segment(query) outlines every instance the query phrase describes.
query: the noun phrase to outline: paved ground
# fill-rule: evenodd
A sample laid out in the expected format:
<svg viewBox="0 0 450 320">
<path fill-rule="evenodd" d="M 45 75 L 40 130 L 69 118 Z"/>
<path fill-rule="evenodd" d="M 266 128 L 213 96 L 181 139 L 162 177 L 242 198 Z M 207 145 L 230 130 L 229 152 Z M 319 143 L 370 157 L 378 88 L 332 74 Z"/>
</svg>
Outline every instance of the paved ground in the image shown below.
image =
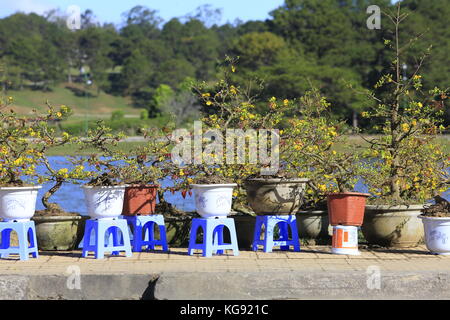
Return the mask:
<svg viewBox="0 0 450 320">
<path fill-rule="evenodd" d="M 81 251 L 63 252 L 40 252 L 39 258 L 22 261 L 12 255 L 9 259 L 0 259 L 0 274 L 60 274 L 66 272 L 67 267 L 74 265 L 79 266 L 81 273 L 107 273 L 123 272 L 139 274 L 145 273 L 174 272 L 225 272 L 248 271 L 296 271 L 300 270 L 321 271 L 343 271 L 347 270 L 364 271 L 370 266 L 377 266 L 382 270 L 422 271 L 427 270 L 450 270 L 450 256 L 436 255 L 430 254 L 424 246 L 414 248 L 396 249 L 360 249 L 361 256 L 341 255 L 331 254 L 329 246 L 303 246 L 301 252 L 288 252 L 276 250 L 270 253 L 247 251 L 241 250 L 239 256 L 233 256 L 231 250 L 224 255 L 215 255 L 210 258 L 202 257 L 199 251 L 193 256 L 187 255 L 187 248 L 171 248 L 169 253 L 155 251 L 151 252 L 133 253 L 132 258 L 126 258 L 123 253 L 119 256 L 110 256 L 106 255 L 104 259 L 94 259 L 92 254 L 89 258 L 81 258 Z"/>
<path fill-rule="evenodd" d="M 0 260 L 0 298 L 27 299 L 121 299 L 126 298 L 191 299 L 247 299 L 360 298 L 430 298 L 430 291 L 437 298 L 450 299 L 450 256 L 431 255 L 424 246 L 408 249 L 360 249 L 361 256 L 331 255 L 329 246 L 302 246 L 302 252 L 275 251 L 268 253 L 241 250 L 239 256 L 232 256 L 231 253 L 206 258 L 198 254 L 188 257 L 186 248 L 171 248 L 170 253 L 152 252 L 133 253 L 133 257 L 110 256 L 98 261 L 92 257 L 81 258 L 81 251 L 65 252 L 40 252 L 39 258 L 22 261 L 13 258 Z M 72 290 L 76 283 L 74 276 L 78 274 L 81 279 L 81 290 Z"/>
</svg>

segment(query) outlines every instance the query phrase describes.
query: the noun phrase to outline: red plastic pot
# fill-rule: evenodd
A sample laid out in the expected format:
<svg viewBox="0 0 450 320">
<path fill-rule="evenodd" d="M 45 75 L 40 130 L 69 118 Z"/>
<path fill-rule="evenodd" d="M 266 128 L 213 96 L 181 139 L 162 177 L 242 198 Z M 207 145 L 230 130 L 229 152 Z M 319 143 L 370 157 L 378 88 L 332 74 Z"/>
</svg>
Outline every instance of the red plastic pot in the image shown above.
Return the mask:
<svg viewBox="0 0 450 320">
<path fill-rule="evenodd" d="M 336 193 L 328 194 L 327 197 L 328 208 L 330 224 L 333 225 L 361 226 L 363 222 L 366 200 L 369 194 L 352 192 L 346 192 L 342 193 Z"/>
<path fill-rule="evenodd" d="M 158 185 L 130 185 L 132 186 L 127 186 L 125 191 L 123 208 L 122 215 L 130 216 L 137 215 L 150 215 L 155 213 L 157 191 Z"/>
</svg>

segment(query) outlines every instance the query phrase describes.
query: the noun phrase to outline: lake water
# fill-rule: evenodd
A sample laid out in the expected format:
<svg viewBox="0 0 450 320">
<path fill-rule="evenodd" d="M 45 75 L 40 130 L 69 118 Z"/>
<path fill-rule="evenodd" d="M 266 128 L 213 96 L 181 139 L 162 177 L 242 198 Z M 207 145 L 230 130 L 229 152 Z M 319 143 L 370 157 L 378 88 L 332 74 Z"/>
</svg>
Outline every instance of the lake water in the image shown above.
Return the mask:
<svg viewBox="0 0 450 320">
<path fill-rule="evenodd" d="M 84 194 L 80 184 L 78 185 L 69 183 L 65 183 L 53 196 L 49 201 L 57 203 L 65 210 L 71 212 L 77 212 L 83 215 L 87 215 L 87 210 L 84 198 Z M 186 195 L 185 199 L 182 197 L 180 192 L 176 192 L 173 194 L 167 191 L 164 195 L 167 201 L 171 203 L 179 209 L 185 211 L 195 211 L 195 205 L 193 196 Z M 49 158 L 51 165 L 57 170 L 65 167 L 70 169 L 73 166 L 62 156 L 55 156 Z M 40 199 L 42 198 L 43 194 L 49 190 L 53 185 L 53 183 L 47 183 L 39 190 L 36 210 L 40 210 L 44 209 Z M 360 180 L 355 187 L 356 192 L 367 192 L 367 188 Z M 161 183 L 163 187 L 171 186 L 171 180 L 167 178 Z M 443 195 L 450 201 L 450 189 Z M 45 168 L 39 166 L 38 172 L 43 173 Z"/>
<path fill-rule="evenodd" d="M 83 215 L 87 215 L 87 209 L 84 198 L 84 193 L 80 185 L 69 183 L 64 183 L 62 187 L 50 198 L 50 202 L 58 203 L 64 210 L 71 212 L 77 212 Z M 194 197 L 187 195 L 185 200 L 178 191 L 173 194 L 170 192 L 166 192 L 165 195 L 166 200 L 181 210 L 186 211 L 195 211 Z M 72 168 L 73 166 L 62 156 L 56 156 L 52 157 L 49 157 L 50 163 L 56 170 L 63 168 Z M 36 210 L 42 210 L 44 207 L 41 202 L 42 196 L 55 184 L 51 182 L 43 185 L 42 189 L 39 190 Z M 162 187 L 171 186 L 171 180 L 167 178 L 162 182 Z M 39 166 L 36 171 L 43 173 L 45 168 Z"/>
</svg>

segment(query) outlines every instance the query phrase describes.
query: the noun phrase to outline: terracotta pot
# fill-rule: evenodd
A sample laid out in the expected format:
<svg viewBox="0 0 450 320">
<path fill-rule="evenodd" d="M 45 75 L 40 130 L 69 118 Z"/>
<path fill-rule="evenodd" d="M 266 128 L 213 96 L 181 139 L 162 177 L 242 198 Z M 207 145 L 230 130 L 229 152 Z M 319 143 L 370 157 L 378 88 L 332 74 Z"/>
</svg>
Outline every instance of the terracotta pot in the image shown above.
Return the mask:
<svg viewBox="0 0 450 320">
<path fill-rule="evenodd" d="M 253 178 L 245 181 L 245 188 L 247 192 L 247 200 L 256 215 L 295 215 L 303 203 L 304 190 L 309 179 L 304 179 L 300 178 L 294 179 L 270 178 Z"/>
<path fill-rule="evenodd" d="M 414 247 L 422 243 L 424 236 L 424 229 L 421 221 L 418 217 L 424 207 L 423 205 L 397 205 L 393 206 L 385 205 L 367 205 L 365 212 L 364 223 L 361 228 L 363 234 L 368 243 L 372 245 L 377 245 L 385 247 Z"/>
<path fill-rule="evenodd" d="M 156 200 L 157 192 L 158 185 L 131 185 L 126 187 L 125 191 L 123 208 L 122 215 L 130 216 L 137 215 L 150 215 L 155 213 Z"/>
<path fill-rule="evenodd" d="M 336 193 L 328 194 L 327 197 L 328 208 L 330 224 L 333 225 L 361 226 L 363 222 L 366 199 L 370 194 L 351 192 L 344 192 L 342 193 Z"/>
</svg>

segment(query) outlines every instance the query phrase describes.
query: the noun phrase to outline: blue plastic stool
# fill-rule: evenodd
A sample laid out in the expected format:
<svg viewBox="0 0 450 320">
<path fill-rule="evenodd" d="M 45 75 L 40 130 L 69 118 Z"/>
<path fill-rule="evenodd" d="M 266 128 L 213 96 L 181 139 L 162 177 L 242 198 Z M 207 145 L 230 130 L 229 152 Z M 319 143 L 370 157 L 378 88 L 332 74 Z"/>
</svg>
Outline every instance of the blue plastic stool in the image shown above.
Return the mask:
<svg viewBox="0 0 450 320">
<path fill-rule="evenodd" d="M 105 252 L 110 252 L 114 255 L 118 255 L 120 251 L 125 251 L 126 257 L 131 257 L 132 255 L 128 226 L 126 220 L 114 218 L 115 219 L 104 219 L 96 220 L 92 219 L 86 220 L 85 230 L 83 238 L 83 244 L 82 257 L 86 257 L 90 251 L 93 251 L 96 259 L 103 259 Z M 90 240 L 92 231 L 94 231 L 94 242 L 92 245 Z M 113 239 L 112 243 L 108 241 L 111 234 Z"/>
<path fill-rule="evenodd" d="M 214 253 L 223 254 L 225 249 L 232 249 L 234 257 L 235 256 L 239 255 L 234 219 L 230 218 L 210 219 L 212 218 L 193 218 L 190 233 L 190 238 L 188 250 L 188 255 L 193 255 L 194 249 L 201 249 L 203 257 L 211 257 Z M 223 236 L 223 231 L 225 226 L 229 229 L 230 235 L 231 243 L 224 243 Z M 197 232 L 200 227 L 203 231 L 203 243 L 196 243 Z"/>
<path fill-rule="evenodd" d="M 257 216 L 255 225 L 252 251 L 258 251 L 258 245 L 262 245 L 264 252 L 272 252 L 273 246 L 280 246 L 280 250 L 287 251 L 292 246 L 296 252 L 300 251 L 300 242 L 297 229 L 296 216 L 294 215 L 282 215 L 278 216 L 274 215 L 266 215 L 262 216 Z M 280 235 L 279 239 L 274 240 L 274 230 L 276 225 L 278 225 Z M 260 239 L 263 225 L 265 226 L 264 236 L 263 240 Z M 292 236 L 291 241 L 289 238 L 288 226 L 290 227 Z"/>
<path fill-rule="evenodd" d="M 131 228 L 133 232 L 133 240 L 131 241 L 132 247 L 132 251 L 137 252 L 141 252 L 143 246 L 147 246 L 147 250 L 154 250 L 156 245 L 162 245 L 162 252 L 167 252 L 168 248 L 165 224 L 163 215 L 139 215 L 135 216 L 123 216 L 123 217 Z M 154 234 L 154 227 L 155 223 L 159 228 L 160 240 L 156 240 Z"/>
<path fill-rule="evenodd" d="M 31 253 L 33 258 L 38 258 L 38 251 L 35 227 L 34 221 L 18 221 L 16 222 L 0 222 L 1 241 L 0 246 L 0 254 L 1 258 L 7 258 L 9 255 L 14 253 L 19 255 L 20 260 L 29 260 L 29 254 Z M 11 247 L 10 240 L 12 230 L 16 232 L 18 237 L 18 242 L 19 246 Z"/>
</svg>

